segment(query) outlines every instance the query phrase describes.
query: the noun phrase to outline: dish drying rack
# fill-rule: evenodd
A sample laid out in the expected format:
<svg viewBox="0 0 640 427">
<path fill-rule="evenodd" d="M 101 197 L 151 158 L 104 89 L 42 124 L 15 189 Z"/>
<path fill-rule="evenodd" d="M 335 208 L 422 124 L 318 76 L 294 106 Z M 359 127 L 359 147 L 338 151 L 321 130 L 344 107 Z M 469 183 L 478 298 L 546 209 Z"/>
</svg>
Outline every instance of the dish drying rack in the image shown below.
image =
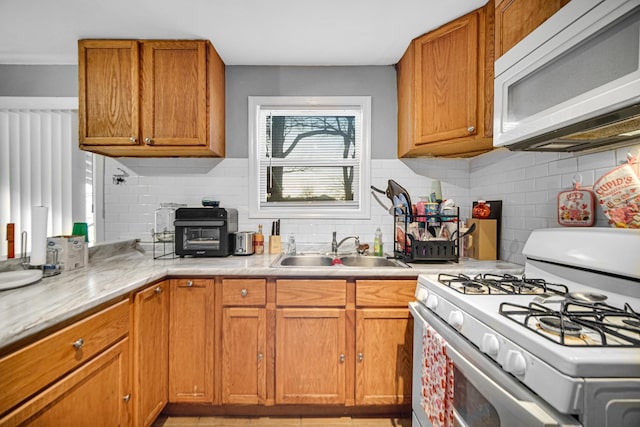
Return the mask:
<svg viewBox="0 0 640 427">
<path fill-rule="evenodd" d="M 404 212 L 407 208 L 396 208 L 394 214 L 394 257 L 405 262 L 445 262 L 452 261 L 457 263 L 459 259 L 459 237 L 460 233 L 459 224 L 459 207 L 449 208 L 446 213 L 429 213 L 422 215 L 408 214 Z M 411 229 L 416 229 L 415 223 L 423 236 L 430 236 L 429 227 L 443 227 L 447 224 L 454 223 L 455 227 L 451 233 L 457 237 L 452 240 L 448 238 L 439 238 L 430 237 L 426 239 L 420 239 L 420 236 L 414 236 Z"/>
</svg>

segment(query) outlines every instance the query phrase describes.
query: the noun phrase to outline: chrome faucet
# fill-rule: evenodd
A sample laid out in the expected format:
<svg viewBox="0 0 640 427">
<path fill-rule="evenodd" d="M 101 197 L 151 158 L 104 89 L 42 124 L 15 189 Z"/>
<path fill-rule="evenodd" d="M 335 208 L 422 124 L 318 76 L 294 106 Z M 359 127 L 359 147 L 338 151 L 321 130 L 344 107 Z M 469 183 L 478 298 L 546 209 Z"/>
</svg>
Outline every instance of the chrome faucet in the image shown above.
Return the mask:
<svg viewBox="0 0 640 427">
<path fill-rule="evenodd" d="M 337 232 L 333 232 L 331 247 L 331 253 L 335 256 L 337 256 L 338 250 L 341 245 L 347 240 L 353 238 L 355 241 L 355 248 L 357 252 L 359 252 L 360 244 L 359 240 L 359 236 L 350 236 L 346 237 L 339 242 L 337 242 Z"/>
</svg>

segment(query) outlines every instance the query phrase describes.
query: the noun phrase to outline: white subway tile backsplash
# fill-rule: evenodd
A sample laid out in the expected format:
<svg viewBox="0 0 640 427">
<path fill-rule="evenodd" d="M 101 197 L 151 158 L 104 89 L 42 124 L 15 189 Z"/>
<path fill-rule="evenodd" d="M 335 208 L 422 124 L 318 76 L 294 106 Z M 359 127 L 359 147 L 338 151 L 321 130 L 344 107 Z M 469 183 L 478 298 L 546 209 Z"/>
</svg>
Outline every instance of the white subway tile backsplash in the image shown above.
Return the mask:
<svg viewBox="0 0 640 427">
<path fill-rule="evenodd" d="M 371 184 L 384 190 L 388 179 L 393 179 L 406 188 L 414 199 L 429 194 L 432 180 L 441 180 L 443 197 L 455 200 L 461 208 L 461 218 L 469 218 L 472 199 L 503 200 L 502 234 L 500 259 L 523 263 L 522 248 L 532 229 L 558 226 L 555 210 L 557 206 L 557 192 L 571 188 L 573 176 L 581 174 L 583 186 L 591 186 L 595 180 L 626 159 L 626 152 L 640 153 L 639 146 L 586 155 L 519 152 L 498 150 L 470 159 L 372 159 Z M 269 235 L 271 219 L 248 219 L 248 160 L 230 158 L 221 161 L 207 173 L 167 176 L 139 176 L 113 159 L 107 159 L 105 167 L 105 238 L 112 241 L 135 237 L 150 242 L 155 210 L 163 202 L 185 203 L 192 206 L 199 206 L 203 196 L 218 198 L 224 206 L 238 208 L 240 230 L 257 230 L 258 224 L 262 224 L 264 233 Z M 282 219 L 283 240 L 293 231 L 298 243 L 329 243 L 332 231 L 337 231 L 339 238 L 358 234 L 362 242 L 372 244 L 375 228 L 381 226 L 386 251 L 392 251 L 393 219 L 386 209 L 391 203 L 385 196 L 379 195 L 384 207 L 371 198 L 371 216 L 370 220 L 294 219 Z M 110 174 L 119 174 L 118 167 L 130 174 L 123 185 L 113 185 Z M 608 226 L 600 208 L 596 207 L 597 226 Z"/>
</svg>

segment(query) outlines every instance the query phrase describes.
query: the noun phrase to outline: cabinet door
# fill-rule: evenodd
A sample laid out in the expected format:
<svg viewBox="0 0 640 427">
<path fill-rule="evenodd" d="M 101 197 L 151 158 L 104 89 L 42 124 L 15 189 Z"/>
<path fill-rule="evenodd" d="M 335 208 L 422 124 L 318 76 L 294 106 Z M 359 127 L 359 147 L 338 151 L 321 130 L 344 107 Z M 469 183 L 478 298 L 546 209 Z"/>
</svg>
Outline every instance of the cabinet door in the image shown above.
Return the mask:
<svg viewBox="0 0 640 427">
<path fill-rule="evenodd" d="M 285 404 L 345 404 L 345 336 L 345 309 L 291 309 L 277 309 L 276 318 L 276 403 Z"/>
<path fill-rule="evenodd" d="M 266 372 L 264 359 L 266 343 L 266 310 L 262 308 L 229 307 L 223 309 L 222 346 L 222 404 L 258 404 L 264 402 L 266 389 Z"/>
<path fill-rule="evenodd" d="M 356 405 L 408 404 L 411 402 L 412 357 L 413 322 L 408 309 L 358 309 L 356 316 Z"/>
<path fill-rule="evenodd" d="M 139 144 L 139 69 L 138 42 L 129 40 L 82 40 L 78 42 L 79 52 L 79 136 L 81 145 L 111 145 L 130 146 Z"/>
<path fill-rule="evenodd" d="M 160 413 L 167 403 L 168 389 L 168 326 L 169 304 L 169 282 L 161 282 L 146 289 L 136 294 L 134 304 L 134 426 L 149 426 Z"/>
<path fill-rule="evenodd" d="M 472 13 L 416 40 L 415 51 L 415 102 L 416 110 L 415 122 L 416 144 L 421 144 L 454 139 L 476 134 L 478 111 L 477 105 L 478 93 L 478 14 Z"/>
<path fill-rule="evenodd" d="M 495 30 L 496 59 L 501 56 L 540 25 L 561 8 L 569 2 L 569 0 L 504 0 L 496 4 L 495 19 L 496 21 Z"/>
<path fill-rule="evenodd" d="M 206 41 L 142 41 L 142 48 L 142 137 L 145 144 L 155 146 L 207 146 L 207 80 Z"/>
<path fill-rule="evenodd" d="M 0 419 L 0 426 L 14 426 L 27 424 L 33 426 L 58 426 L 99 427 L 126 426 L 130 425 L 129 405 L 130 397 L 128 353 L 129 339 L 125 338 L 104 351 L 93 359 Z"/>
<path fill-rule="evenodd" d="M 169 383 L 169 401 L 174 402 L 195 402 L 214 403 L 214 398 L 214 294 L 214 281 L 209 279 L 183 279 L 172 281 L 170 318 Z"/>
</svg>

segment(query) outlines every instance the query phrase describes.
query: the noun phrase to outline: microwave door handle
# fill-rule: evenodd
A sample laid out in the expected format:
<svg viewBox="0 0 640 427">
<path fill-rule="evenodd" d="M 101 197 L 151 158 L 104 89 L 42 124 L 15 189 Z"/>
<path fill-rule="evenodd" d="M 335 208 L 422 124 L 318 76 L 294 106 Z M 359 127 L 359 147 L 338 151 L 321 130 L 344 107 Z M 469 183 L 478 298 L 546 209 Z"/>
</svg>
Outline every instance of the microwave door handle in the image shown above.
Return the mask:
<svg viewBox="0 0 640 427">
<path fill-rule="evenodd" d="M 500 405 L 508 412 L 516 415 L 519 420 L 521 425 L 528 426 L 536 426 L 543 427 L 559 425 L 559 421 L 536 403 L 519 400 L 480 370 L 465 358 L 448 343 L 446 345 L 446 354 L 450 357 L 454 364 L 478 389 L 497 410 Z M 501 415 L 504 411 L 498 410 Z"/>
</svg>

